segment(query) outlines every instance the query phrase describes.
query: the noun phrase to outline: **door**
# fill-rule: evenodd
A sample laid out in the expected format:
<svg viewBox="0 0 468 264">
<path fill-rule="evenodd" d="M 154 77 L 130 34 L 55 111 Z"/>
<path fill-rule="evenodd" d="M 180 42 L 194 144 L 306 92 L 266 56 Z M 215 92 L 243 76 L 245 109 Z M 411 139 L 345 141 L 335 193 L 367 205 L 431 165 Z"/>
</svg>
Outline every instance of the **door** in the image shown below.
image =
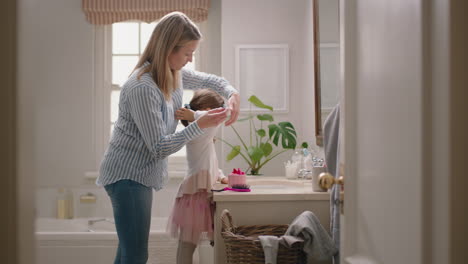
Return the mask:
<svg viewBox="0 0 468 264">
<path fill-rule="evenodd" d="M 423 0 L 342 0 L 340 9 L 342 59 L 342 112 L 344 129 L 342 158 L 345 170 L 345 187 L 344 214 L 342 218 L 341 263 L 352 264 L 370 264 L 379 263 L 400 264 L 404 263 L 423 264 L 423 199 L 422 187 L 424 159 L 423 142 L 425 135 L 423 120 L 424 77 L 423 66 Z"/>
</svg>

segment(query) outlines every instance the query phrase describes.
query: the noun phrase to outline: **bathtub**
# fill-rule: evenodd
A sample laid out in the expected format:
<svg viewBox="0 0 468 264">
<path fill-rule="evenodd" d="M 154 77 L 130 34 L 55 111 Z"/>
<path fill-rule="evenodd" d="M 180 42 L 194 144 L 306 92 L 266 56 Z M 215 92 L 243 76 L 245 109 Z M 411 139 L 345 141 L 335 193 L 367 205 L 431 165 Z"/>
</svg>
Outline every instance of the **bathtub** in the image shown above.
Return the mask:
<svg viewBox="0 0 468 264">
<path fill-rule="evenodd" d="M 38 218 L 36 221 L 36 240 L 37 244 L 36 261 L 37 264 L 80 264 L 87 263 L 91 264 L 98 263 L 113 263 L 118 242 L 114 224 L 112 219 L 104 218 L 83 218 L 64 220 L 49 218 Z M 149 256 L 148 263 L 155 264 L 170 264 L 175 263 L 176 252 L 177 248 L 177 240 L 170 237 L 165 231 L 167 218 L 159 217 L 153 217 L 151 223 L 149 242 Z M 204 240 L 194 255 L 194 263 L 213 263 L 213 250 L 207 241 Z M 101 220 L 96 222 L 93 220 Z"/>
</svg>

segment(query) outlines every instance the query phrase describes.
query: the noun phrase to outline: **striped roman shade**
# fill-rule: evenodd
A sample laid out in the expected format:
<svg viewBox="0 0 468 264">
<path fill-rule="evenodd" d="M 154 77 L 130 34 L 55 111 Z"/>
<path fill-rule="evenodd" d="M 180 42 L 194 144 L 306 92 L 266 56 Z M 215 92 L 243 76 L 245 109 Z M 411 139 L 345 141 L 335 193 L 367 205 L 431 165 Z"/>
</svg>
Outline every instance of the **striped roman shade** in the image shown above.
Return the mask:
<svg viewBox="0 0 468 264">
<path fill-rule="evenodd" d="M 134 20 L 147 22 L 149 23 L 159 19 L 170 12 L 177 11 L 185 13 L 189 18 L 195 22 L 200 22 L 207 19 L 210 0 L 82 0 L 83 8 L 86 18 L 91 24 L 100 25 L 105 25 L 123 21 Z"/>
</svg>

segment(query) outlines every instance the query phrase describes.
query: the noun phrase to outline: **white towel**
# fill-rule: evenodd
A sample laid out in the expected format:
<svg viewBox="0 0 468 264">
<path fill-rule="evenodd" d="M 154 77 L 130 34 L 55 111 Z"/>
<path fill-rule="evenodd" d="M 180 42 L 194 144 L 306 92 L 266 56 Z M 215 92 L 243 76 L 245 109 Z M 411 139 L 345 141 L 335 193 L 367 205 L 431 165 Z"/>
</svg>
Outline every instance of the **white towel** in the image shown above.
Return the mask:
<svg viewBox="0 0 468 264">
<path fill-rule="evenodd" d="M 260 236 L 258 237 L 262 245 L 265 257 L 265 264 L 276 264 L 277 256 L 277 252 L 280 238 L 275 236 L 265 235 L 264 236 Z"/>
<path fill-rule="evenodd" d="M 287 247 L 291 247 L 294 243 L 298 242 L 302 242 L 303 240 L 297 237 L 291 236 L 286 236 L 286 235 L 279 237 L 267 235 L 263 235 L 265 236 L 260 236 L 258 237 L 262 245 L 265 257 L 265 264 L 276 264 L 277 260 L 277 253 L 279 245 L 280 244 L 281 244 Z"/>
</svg>

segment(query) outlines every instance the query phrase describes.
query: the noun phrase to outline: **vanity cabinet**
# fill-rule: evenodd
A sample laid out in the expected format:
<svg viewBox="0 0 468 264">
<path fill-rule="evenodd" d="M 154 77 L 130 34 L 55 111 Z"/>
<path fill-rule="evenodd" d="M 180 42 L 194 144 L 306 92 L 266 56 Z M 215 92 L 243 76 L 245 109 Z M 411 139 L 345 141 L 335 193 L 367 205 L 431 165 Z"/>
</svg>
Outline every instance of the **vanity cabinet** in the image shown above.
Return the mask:
<svg viewBox="0 0 468 264">
<path fill-rule="evenodd" d="M 246 182 L 251 186 L 252 191 L 247 193 L 227 191 L 218 193 L 214 193 L 214 201 L 216 204 L 216 208 L 214 220 L 215 224 L 215 246 L 214 255 L 216 264 L 222 264 L 226 263 L 225 247 L 224 242 L 221 236 L 221 214 L 224 209 L 228 209 L 233 218 L 234 225 L 238 226 L 243 225 L 278 224 L 289 224 L 300 214 L 304 211 L 312 211 L 319 219 L 324 228 L 329 231 L 330 223 L 330 207 L 329 200 L 330 194 L 327 192 L 313 192 L 310 180 L 287 180 L 282 177 L 249 177 Z M 222 184 L 218 187 L 222 188 Z"/>
</svg>

